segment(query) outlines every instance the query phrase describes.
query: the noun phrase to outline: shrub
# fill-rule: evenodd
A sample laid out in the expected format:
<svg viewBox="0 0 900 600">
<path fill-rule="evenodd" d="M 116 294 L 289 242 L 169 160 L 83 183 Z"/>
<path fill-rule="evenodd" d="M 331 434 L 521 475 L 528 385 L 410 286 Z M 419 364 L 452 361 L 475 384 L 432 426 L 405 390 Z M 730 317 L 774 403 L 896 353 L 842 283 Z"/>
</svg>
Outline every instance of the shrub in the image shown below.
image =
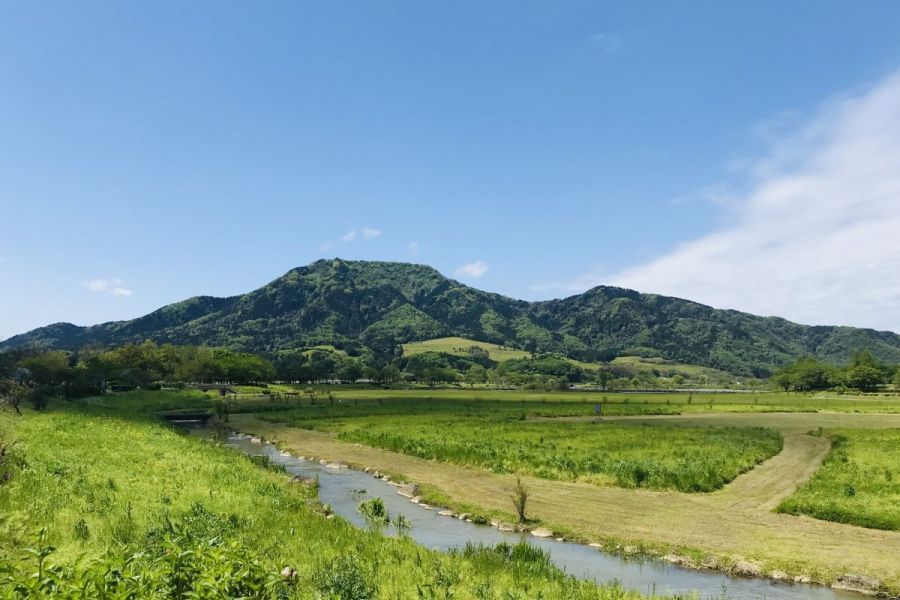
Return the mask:
<svg viewBox="0 0 900 600">
<path fill-rule="evenodd" d="M 368 582 L 355 557 L 345 556 L 337 559 L 327 564 L 314 573 L 312 579 L 313 586 L 321 593 L 329 598 L 336 598 L 340 600 L 370 600 L 376 597 L 376 587 Z"/>
<path fill-rule="evenodd" d="M 377 497 L 361 502 L 358 506 L 358 511 L 371 523 L 377 525 L 386 525 L 390 523 L 390 519 L 386 508 L 382 499 Z"/>
</svg>

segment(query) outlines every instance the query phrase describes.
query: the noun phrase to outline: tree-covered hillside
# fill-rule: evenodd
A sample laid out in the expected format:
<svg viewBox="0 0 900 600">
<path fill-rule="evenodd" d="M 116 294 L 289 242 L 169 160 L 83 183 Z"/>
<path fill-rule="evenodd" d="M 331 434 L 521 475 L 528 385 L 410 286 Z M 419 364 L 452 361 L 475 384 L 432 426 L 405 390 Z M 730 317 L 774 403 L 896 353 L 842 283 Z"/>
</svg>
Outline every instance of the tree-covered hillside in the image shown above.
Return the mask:
<svg viewBox="0 0 900 600">
<path fill-rule="evenodd" d="M 446 336 L 458 336 L 538 353 L 553 352 L 586 361 L 609 360 L 619 355 L 654 356 L 746 374 L 766 376 L 777 367 L 808 355 L 832 362 L 847 362 L 854 351 L 867 349 L 883 361 L 900 362 L 900 337 L 894 333 L 844 327 L 798 325 L 782 319 L 713 308 L 690 301 L 602 286 L 566 299 L 529 303 L 472 288 L 445 277 L 429 266 L 400 263 L 352 261 L 332 259 L 297 268 L 256 291 L 230 298 L 199 297 L 169 305 L 138 319 L 83 327 L 60 322 L 0 342 L 0 350 L 26 346 L 71 349 L 89 344 L 114 345 L 151 339 L 160 343 L 207 345 L 242 351 L 268 353 L 323 344 L 352 349 L 362 346 L 387 357 L 402 343 Z"/>
</svg>

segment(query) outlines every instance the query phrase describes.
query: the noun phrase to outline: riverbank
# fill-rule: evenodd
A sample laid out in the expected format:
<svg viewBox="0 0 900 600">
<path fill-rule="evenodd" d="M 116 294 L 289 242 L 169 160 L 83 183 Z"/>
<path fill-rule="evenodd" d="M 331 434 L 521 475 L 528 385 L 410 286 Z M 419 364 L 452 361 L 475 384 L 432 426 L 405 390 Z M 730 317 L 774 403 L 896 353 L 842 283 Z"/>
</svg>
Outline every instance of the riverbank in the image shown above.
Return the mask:
<svg viewBox="0 0 900 600">
<path fill-rule="evenodd" d="M 571 539 L 657 555 L 686 557 L 695 563 L 725 570 L 743 570 L 770 576 L 806 579 L 828 585 L 843 585 L 850 575 L 880 578 L 883 590 L 895 594 L 900 590 L 900 532 L 874 530 L 770 512 L 779 501 L 813 473 L 827 451 L 822 439 L 805 433 L 836 417 L 807 413 L 784 415 L 768 413 L 662 417 L 686 423 L 698 418 L 709 425 L 711 420 L 722 419 L 722 424 L 778 427 L 785 437 L 785 451 L 712 494 L 680 494 L 676 492 L 654 492 L 524 478 L 531 493 L 530 514 L 546 526 Z M 509 516 L 508 492 L 515 478 L 413 457 L 341 441 L 329 434 L 283 426 L 242 415 L 234 417 L 234 426 L 274 440 L 297 454 L 345 461 L 361 468 L 368 467 L 399 475 L 421 484 L 430 498 L 459 512 L 478 512 Z M 896 415 L 840 415 L 840 419 L 852 418 L 854 427 L 885 427 Z"/>
<path fill-rule="evenodd" d="M 347 468 L 348 464 L 305 457 L 296 457 L 254 436 L 230 433 L 224 442 L 250 455 L 263 457 L 286 469 L 300 480 L 317 482 L 320 496 L 337 514 L 361 527 L 369 526 L 357 507 L 359 502 L 379 499 L 393 519 L 400 515 L 412 526 L 405 533 L 424 546 L 454 552 L 465 547 L 484 545 L 525 543 L 545 553 L 556 566 L 581 578 L 599 582 L 618 581 L 627 589 L 642 591 L 652 590 L 666 594 L 695 594 L 702 598 L 727 598 L 735 600 L 859 600 L 859 595 L 822 587 L 790 583 L 778 583 L 758 577 L 732 577 L 711 569 L 696 570 L 642 557 L 625 557 L 593 547 L 552 538 L 549 531 L 529 523 L 530 533 L 510 524 L 497 521 L 491 526 L 474 524 L 477 515 L 461 515 L 441 507 L 428 505 L 417 495 L 416 484 L 402 484 L 377 471 L 368 473 Z M 393 533 L 389 525 L 385 532 Z"/>
</svg>

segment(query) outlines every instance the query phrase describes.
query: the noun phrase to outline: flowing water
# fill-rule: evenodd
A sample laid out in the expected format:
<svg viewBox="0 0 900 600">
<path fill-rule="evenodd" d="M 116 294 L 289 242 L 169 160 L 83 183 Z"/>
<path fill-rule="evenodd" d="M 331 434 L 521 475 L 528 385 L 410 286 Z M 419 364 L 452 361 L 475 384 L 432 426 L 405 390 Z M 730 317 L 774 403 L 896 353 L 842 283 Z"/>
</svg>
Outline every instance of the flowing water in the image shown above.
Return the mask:
<svg viewBox="0 0 900 600">
<path fill-rule="evenodd" d="M 421 545 L 443 551 L 463 547 L 468 543 L 494 545 L 503 542 L 513 544 L 524 541 L 547 552 L 556 565 L 569 574 L 601 583 L 617 581 L 625 588 L 646 593 L 677 594 L 696 592 L 702 598 L 728 598 L 736 600 L 764 599 L 777 600 L 858 600 L 863 597 L 857 594 L 814 585 L 773 582 L 767 579 L 734 577 L 715 571 L 689 569 L 650 559 L 621 558 L 584 545 L 537 538 L 528 534 L 500 532 L 495 528 L 437 514 L 437 510 L 424 508 L 397 494 L 397 487 L 361 471 L 329 468 L 314 461 L 303 460 L 283 453 L 270 444 L 255 442 L 249 436 L 229 434 L 225 443 L 250 455 L 267 456 L 273 463 L 283 466 L 290 474 L 320 478 L 319 496 L 322 502 L 330 505 L 336 514 L 360 527 L 367 525 L 356 509 L 361 500 L 377 497 L 382 499 L 392 519 L 402 513 L 412 525 L 409 535 Z M 384 533 L 395 536 L 396 531 L 387 526 Z"/>
</svg>

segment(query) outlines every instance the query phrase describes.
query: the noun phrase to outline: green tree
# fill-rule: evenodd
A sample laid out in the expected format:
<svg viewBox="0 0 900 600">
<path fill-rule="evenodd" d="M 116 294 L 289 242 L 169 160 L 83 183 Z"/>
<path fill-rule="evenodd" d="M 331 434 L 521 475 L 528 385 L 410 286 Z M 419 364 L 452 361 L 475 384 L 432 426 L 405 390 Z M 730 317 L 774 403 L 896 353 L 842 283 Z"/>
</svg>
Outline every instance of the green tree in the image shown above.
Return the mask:
<svg viewBox="0 0 900 600">
<path fill-rule="evenodd" d="M 848 369 L 846 376 L 846 381 L 847 385 L 865 392 L 870 392 L 876 390 L 880 384 L 884 382 L 884 378 L 882 372 L 875 367 L 864 364 L 859 364 Z"/>
<path fill-rule="evenodd" d="M 487 380 L 487 372 L 485 368 L 480 365 L 474 365 L 464 372 L 464 382 L 473 387 L 478 384 L 484 384 Z"/>
</svg>

